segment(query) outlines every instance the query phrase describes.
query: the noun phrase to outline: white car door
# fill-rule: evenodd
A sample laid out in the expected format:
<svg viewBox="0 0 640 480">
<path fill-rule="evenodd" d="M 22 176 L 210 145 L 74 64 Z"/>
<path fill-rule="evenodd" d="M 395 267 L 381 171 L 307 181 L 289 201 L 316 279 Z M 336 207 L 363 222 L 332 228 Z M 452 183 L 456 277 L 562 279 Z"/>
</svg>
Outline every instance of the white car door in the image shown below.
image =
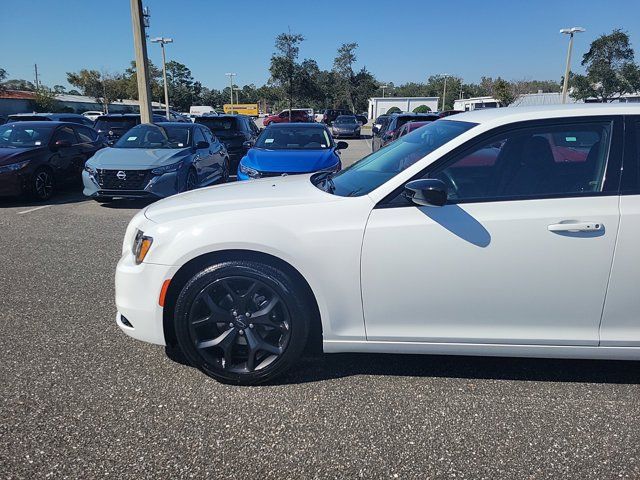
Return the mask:
<svg viewBox="0 0 640 480">
<path fill-rule="evenodd" d="M 545 345 L 597 345 L 599 328 L 619 223 L 618 190 L 621 119 L 593 117 L 585 120 L 575 119 L 530 122 L 500 129 L 469 142 L 426 169 L 418 178 L 440 178 L 449 188 L 449 203 L 443 207 L 416 206 L 399 193 L 388 197 L 372 211 L 364 235 L 362 257 L 362 291 L 367 339 L 378 341 Z"/>
<path fill-rule="evenodd" d="M 627 140 L 625 146 L 624 167 L 621 188 L 620 207 L 621 217 L 615 256 L 609 283 L 601 327 L 601 346 L 629 346 L 640 347 L 640 297 L 638 289 L 640 282 L 640 250 L 639 246 L 640 230 L 640 116 L 629 116 L 626 123 Z"/>
</svg>

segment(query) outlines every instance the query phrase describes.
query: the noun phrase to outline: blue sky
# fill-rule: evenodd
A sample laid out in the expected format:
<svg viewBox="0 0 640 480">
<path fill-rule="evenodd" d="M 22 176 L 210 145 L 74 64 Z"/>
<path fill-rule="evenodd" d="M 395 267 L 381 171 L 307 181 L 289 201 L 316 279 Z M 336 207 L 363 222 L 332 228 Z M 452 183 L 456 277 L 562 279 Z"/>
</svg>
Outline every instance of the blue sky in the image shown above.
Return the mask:
<svg viewBox="0 0 640 480">
<path fill-rule="evenodd" d="M 269 60 L 273 50 L 274 36 L 288 29 L 305 35 L 299 56 L 316 59 L 321 68 L 330 68 L 337 48 L 345 41 L 359 43 L 357 67 L 366 66 L 379 80 L 400 84 L 409 81 L 422 81 L 431 74 L 446 73 L 462 76 L 466 82 L 478 81 L 482 75 L 503 77 L 509 79 L 559 79 L 563 73 L 567 41 L 558 31 L 561 27 L 584 26 L 588 32 L 576 36 L 573 68 L 578 72 L 581 57 L 593 39 L 618 27 L 628 31 L 640 62 L 640 0 L 558 0 L 554 1 L 496 0 L 313 1 L 265 0 L 145 0 L 152 13 L 149 36 L 172 36 L 175 42 L 167 48 L 168 58 L 185 63 L 205 86 L 219 88 L 226 86 L 225 72 L 237 72 L 236 84 L 261 84 L 267 80 Z M 65 72 L 88 68 L 114 72 L 124 70 L 133 56 L 129 0 L 20 0 L 0 0 L 0 41 L 3 46 L 0 66 L 8 71 L 9 77 L 33 80 L 33 64 L 37 62 L 43 84 L 66 84 Z M 148 44 L 149 56 L 156 65 L 161 63 L 159 45 Z"/>
</svg>

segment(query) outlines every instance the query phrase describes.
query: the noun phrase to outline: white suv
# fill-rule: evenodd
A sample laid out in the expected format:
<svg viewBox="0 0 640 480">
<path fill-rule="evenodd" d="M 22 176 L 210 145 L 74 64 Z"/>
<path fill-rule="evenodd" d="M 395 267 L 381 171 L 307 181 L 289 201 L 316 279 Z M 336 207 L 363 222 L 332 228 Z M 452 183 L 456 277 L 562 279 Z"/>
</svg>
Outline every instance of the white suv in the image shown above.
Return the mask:
<svg viewBox="0 0 640 480">
<path fill-rule="evenodd" d="M 129 336 L 180 348 L 191 363 L 221 381 L 245 384 L 265 383 L 294 364 L 306 348 L 322 346 L 325 352 L 374 352 L 621 359 L 640 359 L 640 258 L 637 240 L 640 236 L 640 107 L 612 105 L 497 109 L 471 112 L 438 120 L 408 134 L 341 172 L 273 178 L 218 186 L 175 196 L 152 205 L 135 216 L 128 227 L 116 276 L 117 323 Z"/>
</svg>

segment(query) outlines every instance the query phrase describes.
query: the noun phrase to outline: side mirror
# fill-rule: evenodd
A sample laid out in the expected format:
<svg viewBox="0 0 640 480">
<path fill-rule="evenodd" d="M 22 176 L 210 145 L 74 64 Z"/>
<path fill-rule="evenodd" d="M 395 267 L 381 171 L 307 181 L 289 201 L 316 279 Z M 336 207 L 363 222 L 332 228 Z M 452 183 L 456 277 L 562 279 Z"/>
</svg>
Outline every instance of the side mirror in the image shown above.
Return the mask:
<svg viewBox="0 0 640 480">
<path fill-rule="evenodd" d="M 378 134 L 379 132 L 379 126 L 377 125 L 373 125 L 372 128 L 372 133 L 374 134 Z"/>
<path fill-rule="evenodd" d="M 249 149 L 253 147 L 253 142 L 251 141 L 246 141 L 244 142 L 243 143 L 243 148 Z"/>
<path fill-rule="evenodd" d="M 347 148 L 349 146 L 347 142 L 343 141 L 339 141 L 338 143 L 337 141 L 336 149 L 339 150 L 343 150 Z"/>
<path fill-rule="evenodd" d="M 54 145 L 57 149 L 65 148 L 70 147 L 72 146 L 71 142 L 70 142 L 67 140 L 57 140 Z"/>
<path fill-rule="evenodd" d="M 201 149 L 205 149 L 209 148 L 210 145 L 209 142 L 205 141 L 198 141 L 196 145 L 196 149 L 200 150 Z"/>
<path fill-rule="evenodd" d="M 438 179 L 419 179 L 408 182 L 405 186 L 403 194 L 406 198 L 410 200 L 415 204 L 419 206 L 442 206 L 446 204 L 448 195 L 446 183 Z"/>
</svg>

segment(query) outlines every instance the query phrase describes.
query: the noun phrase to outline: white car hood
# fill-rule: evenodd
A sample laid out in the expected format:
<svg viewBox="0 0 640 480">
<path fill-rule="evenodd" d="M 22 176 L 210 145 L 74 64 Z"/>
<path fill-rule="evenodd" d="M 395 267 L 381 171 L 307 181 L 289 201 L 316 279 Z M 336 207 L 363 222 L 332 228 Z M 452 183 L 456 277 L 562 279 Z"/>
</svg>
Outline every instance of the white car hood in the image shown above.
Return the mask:
<svg viewBox="0 0 640 480">
<path fill-rule="evenodd" d="M 250 210 L 270 207 L 307 204 L 337 201 L 343 198 L 326 193 L 315 186 L 310 181 L 310 175 L 294 175 L 288 176 L 245 181 L 230 183 L 187 192 L 161 200 L 147 207 L 143 215 L 154 223 L 162 223 L 184 218 L 210 214 L 218 212 L 227 212 L 237 210 Z"/>
</svg>

